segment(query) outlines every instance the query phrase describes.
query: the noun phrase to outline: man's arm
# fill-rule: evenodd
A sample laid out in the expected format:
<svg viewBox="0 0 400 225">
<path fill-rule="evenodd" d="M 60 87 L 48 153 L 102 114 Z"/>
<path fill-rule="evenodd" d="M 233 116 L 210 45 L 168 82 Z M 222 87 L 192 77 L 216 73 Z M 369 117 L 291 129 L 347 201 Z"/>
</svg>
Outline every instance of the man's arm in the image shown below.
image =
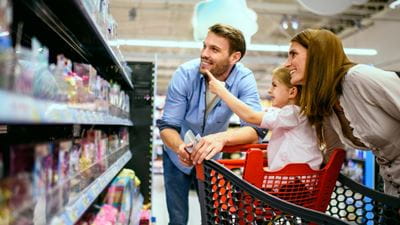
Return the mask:
<svg viewBox="0 0 400 225">
<path fill-rule="evenodd" d="M 168 89 L 163 115 L 161 119 L 157 120 L 157 126 L 160 130 L 160 135 L 163 142 L 166 146 L 174 151 L 178 156 L 183 164 L 187 166 L 192 164 L 189 161 L 189 154 L 185 150 L 186 145 L 184 143 L 179 134 L 180 130 L 180 125 L 186 113 L 186 104 L 187 106 L 186 98 L 187 94 L 186 91 L 187 83 L 186 85 L 187 79 L 184 79 L 185 72 L 179 67 L 171 79 Z"/>
<path fill-rule="evenodd" d="M 186 145 L 181 138 L 177 130 L 170 128 L 164 128 L 160 133 L 161 138 L 164 144 L 174 151 L 178 156 L 181 162 L 186 166 L 191 166 L 192 164 L 190 160 L 190 156 L 188 152 L 184 148 L 189 146 L 191 145 Z"/>
<path fill-rule="evenodd" d="M 206 136 L 201 139 L 194 148 L 191 158 L 194 164 L 200 164 L 204 159 L 209 160 L 215 155 L 220 152 L 225 145 L 233 145 L 254 143 L 258 143 L 258 135 L 255 129 L 247 126 L 236 129 L 209 135 Z"/>
</svg>

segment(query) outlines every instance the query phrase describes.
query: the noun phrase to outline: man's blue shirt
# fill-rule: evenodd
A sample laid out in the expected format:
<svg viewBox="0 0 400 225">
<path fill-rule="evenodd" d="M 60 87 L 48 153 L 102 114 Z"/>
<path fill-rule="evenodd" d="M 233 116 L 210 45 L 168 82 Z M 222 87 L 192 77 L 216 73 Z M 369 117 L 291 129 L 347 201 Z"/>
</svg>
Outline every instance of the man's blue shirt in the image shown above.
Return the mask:
<svg viewBox="0 0 400 225">
<path fill-rule="evenodd" d="M 177 130 L 182 138 L 188 129 L 191 129 L 195 135 L 199 134 L 203 136 L 220 132 L 226 131 L 229 125 L 229 120 L 233 113 L 223 101 L 219 100 L 212 110 L 209 113 L 205 121 L 206 101 L 206 81 L 203 75 L 199 73 L 200 60 L 196 59 L 183 64 L 176 70 L 169 85 L 162 118 L 157 121 L 157 125 L 161 130 L 165 128 L 173 128 Z M 257 90 L 256 82 L 252 71 L 248 69 L 238 62 L 233 68 L 225 83 L 225 87 L 235 96 L 255 110 L 261 111 L 260 99 Z M 189 174 L 192 168 L 184 166 L 180 163 L 176 153 L 164 145 L 165 150 L 175 165 L 184 173 Z M 265 133 L 260 129 L 255 129 L 261 138 L 265 137 Z M 241 126 L 250 125 L 241 120 Z"/>
</svg>

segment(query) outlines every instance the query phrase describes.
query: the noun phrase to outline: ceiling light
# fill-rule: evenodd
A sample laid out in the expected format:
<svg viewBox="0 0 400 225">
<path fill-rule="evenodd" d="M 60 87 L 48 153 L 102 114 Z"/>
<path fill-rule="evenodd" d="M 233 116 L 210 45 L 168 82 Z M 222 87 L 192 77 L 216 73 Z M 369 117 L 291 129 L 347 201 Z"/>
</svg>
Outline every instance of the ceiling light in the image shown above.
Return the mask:
<svg viewBox="0 0 400 225">
<path fill-rule="evenodd" d="M 129 20 L 134 20 L 136 18 L 137 14 L 137 9 L 135 8 L 131 8 L 129 11 Z"/>
<path fill-rule="evenodd" d="M 160 40 L 129 39 L 118 39 L 120 40 L 108 41 L 109 45 L 114 46 L 123 46 L 121 45 L 130 46 L 154 47 L 165 48 L 184 48 L 199 49 L 203 46 L 203 42 L 187 41 Z M 251 44 L 247 46 L 247 50 L 252 51 L 278 52 L 287 52 L 290 46 L 286 45 L 264 44 Z M 353 55 L 365 55 L 372 56 L 378 54 L 376 50 L 374 49 L 349 48 L 348 48 L 344 48 L 346 54 Z"/>
<path fill-rule="evenodd" d="M 353 48 L 344 48 L 345 53 L 349 55 L 366 55 L 371 56 L 376 55 L 378 54 L 377 50 L 373 49 L 369 49 Z"/>
<path fill-rule="evenodd" d="M 395 0 L 393 1 L 389 4 L 389 8 L 393 9 L 398 8 L 400 7 L 400 0 Z"/>
<path fill-rule="evenodd" d="M 289 27 L 289 21 L 287 16 L 285 15 L 283 15 L 283 16 L 280 23 L 281 27 L 285 30 L 287 30 Z"/>
<path fill-rule="evenodd" d="M 4 32 L 0 32 L 0 37 L 9 36 L 9 32 L 7 31 L 2 31 Z"/>
<path fill-rule="evenodd" d="M 296 16 L 292 16 L 291 19 L 291 26 L 293 30 L 297 30 L 299 27 L 299 21 Z"/>
</svg>

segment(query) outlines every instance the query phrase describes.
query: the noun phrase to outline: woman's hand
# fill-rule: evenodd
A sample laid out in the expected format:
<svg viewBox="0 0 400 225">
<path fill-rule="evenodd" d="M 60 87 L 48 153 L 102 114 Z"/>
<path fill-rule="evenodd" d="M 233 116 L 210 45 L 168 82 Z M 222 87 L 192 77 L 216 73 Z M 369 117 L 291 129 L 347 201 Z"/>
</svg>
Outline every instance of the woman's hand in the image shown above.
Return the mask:
<svg viewBox="0 0 400 225">
<path fill-rule="evenodd" d="M 222 91 L 227 91 L 225 87 L 224 82 L 220 81 L 214 77 L 212 73 L 208 70 L 206 70 L 206 76 L 208 76 L 208 89 L 213 93 L 217 95 L 219 95 L 224 92 Z"/>
</svg>

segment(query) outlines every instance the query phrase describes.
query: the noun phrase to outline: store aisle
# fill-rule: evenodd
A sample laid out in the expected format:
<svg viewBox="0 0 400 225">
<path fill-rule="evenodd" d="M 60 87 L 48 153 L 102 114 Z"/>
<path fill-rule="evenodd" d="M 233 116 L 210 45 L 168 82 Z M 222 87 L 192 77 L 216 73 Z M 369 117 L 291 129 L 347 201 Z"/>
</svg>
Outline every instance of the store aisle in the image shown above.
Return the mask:
<svg viewBox="0 0 400 225">
<path fill-rule="evenodd" d="M 168 215 L 165 197 L 165 191 L 164 187 L 163 174 L 154 174 L 152 180 L 153 187 L 152 190 L 152 216 L 156 216 L 156 225 L 168 225 Z M 189 220 L 188 225 L 200 225 L 201 223 L 200 205 L 195 191 L 190 191 L 189 198 Z"/>
</svg>

